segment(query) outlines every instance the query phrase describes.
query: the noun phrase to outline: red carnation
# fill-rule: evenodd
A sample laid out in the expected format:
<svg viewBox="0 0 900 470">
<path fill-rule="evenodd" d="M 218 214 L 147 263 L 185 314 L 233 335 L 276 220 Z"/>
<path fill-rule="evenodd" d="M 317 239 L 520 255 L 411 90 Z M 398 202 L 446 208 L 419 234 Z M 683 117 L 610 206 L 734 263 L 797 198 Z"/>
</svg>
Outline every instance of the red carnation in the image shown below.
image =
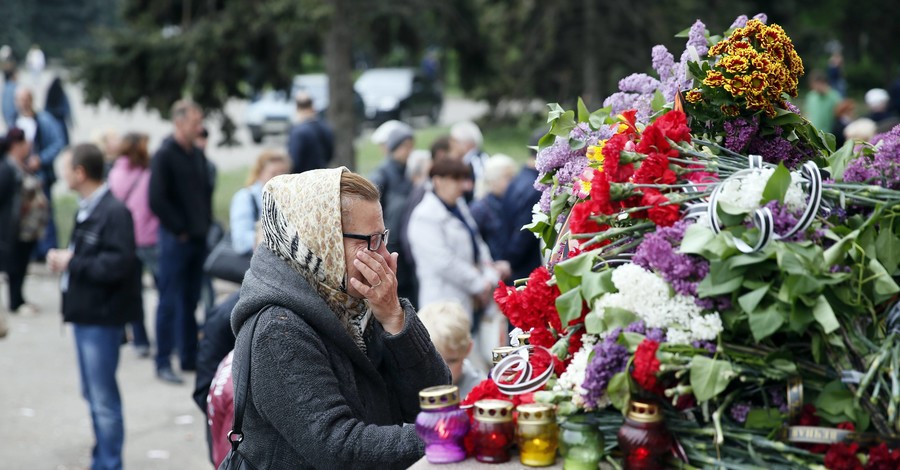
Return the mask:
<svg viewBox="0 0 900 470">
<path fill-rule="evenodd" d="M 647 206 L 653 206 L 647 210 L 649 219 L 659 226 L 666 227 L 674 225 L 680 218 L 680 207 L 676 204 L 666 204 L 670 201 L 657 190 L 651 189 L 645 189 L 641 204 Z"/>
<path fill-rule="evenodd" d="M 652 125 L 657 128 L 669 139 L 675 142 L 690 142 L 691 138 L 690 129 L 687 124 L 686 115 L 681 111 L 671 111 L 658 118 Z"/>
<path fill-rule="evenodd" d="M 863 470 L 863 466 L 856 454 L 859 450 L 859 445 L 855 443 L 848 444 L 842 443 L 831 445 L 825 456 L 824 461 L 826 468 L 836 470 Z"/>
<path fill-rule="evenodd" d="M 837 428 L 839 429 L 854 432 L 855 430 L 855 426 L 852 422 L 848 421 L 838 423 Z"/>
<path fill-rule="evenodd" d="M 800 416 L 798 421 L 798 425 L 805 426 L 818 426 L 820 423 L 820 418 L 816 414 L 817 410 L 815 406 L 811 404 L 806 404 L 802 407 Z"/>
<path fill-rule="evenodd" d="M 546 327 L 542 327 L 531 329 L 529 341 L 531 345 L 544 347 L 548 349 L 552 348 L 556 341 L 552 333 Z"/>
<path fill-rule="evenodd" d="M 671 150 L 671 146 L 662 132 L 656 127 L 651 125 L 646 128 L 641 135 L 640 142 L 637 144 L 636 151 L 643 154 L 648 154 L 655 152 L 667 154 Z"/>
<path fill-rule="evenodd" d="M 525 311 L 521 302 L 519 291 L 515 287 L 506 286 L 501 280 L 495 290 L 493 296 L 495 302 L 500 310 L 509 320 L 511 324 L 516 325 L 520 324 L 519 315 Z"/>
<path fill-rule="evenodd" d="M 600 232 L 600 226 L 592 217 L 596 215 L 596 202 L 592 200 L 587 200 L 578 203 L 573 206 L 570 216 L 569 222 L 570 232 L 574 234 L 591 233 Z"/>
<path fill-rule="evenodd" d="M 669 168 L 669 158 L 664 154 L 656 152 L 651 152 L 646 159 L 642 161 L 641 165 L 634 174 L 633 182 L 639 184 L 672 184 L 676 182 L 677 178 L 676 173 Z"/>
<path fill-rule="evenodd" d="M 523 319 L 520 324 L 513 324 L 527 332 L 535 328 L 543 328 L 550 327 L 557 331 L 562 331 L 559 315 L 555 305 L 556 299 L 561 294 L 557 285 L 548 285 L 551 275 L 545 266 L 534 270 L 531 274 L 525 289 L 521 292 L 523 305 L 526 313 L 522 315 Z"/>
<path fill-rule="evenodd" d="M 661 392 L 656 375 L 660 368 L 660 361 L 656 358 L 656 353 L 659 347 L 659 343 L 645 338 L 639 345 L 634 355 L 634 368 L 632 372 L 632 376 L 638 384 L 648 391 L 659 393 Z"/>
<path fill-rule="evenodd" d="M 594 203 L 593 209 L 601 214 L 610 215 L 616 213 L 620 207 L 620 203 L 611 200 L 611 187 L 608 175 L 604 172 L 595 172 L 591 184 L 591 199 Z"/>
<path fill-rule="evenodd" d="M 624 182 L 628 180 L 632 174 L 634 166 L 632 162 L 621 166 L 620 153 L 630 141 L 629 135 L 623 134 L 617 134 L 607 140 L 603 147 L 602 152 L 604 158 L 603 165 L 603 173 L 607 174 L 610 181 L 615 182 Z"/>
<path fill-rule="evenodd" d="M 620 120 L 627 126 L 623 133 L 629 135 L 633 135 L 637 132 L 636 125 L 636 116 L 637 110 L 633 109 L 628 110 L 624 111 L 620 114 L 621 118 Z"/>
<path fill-rule="evenodd" d="M 900 467 L 900 450 L 890 450 L 884 442 L 879 445 L 869 450 L 869 458 L 864 469 L 868 470 L 895 470 Z"/>
</svg>

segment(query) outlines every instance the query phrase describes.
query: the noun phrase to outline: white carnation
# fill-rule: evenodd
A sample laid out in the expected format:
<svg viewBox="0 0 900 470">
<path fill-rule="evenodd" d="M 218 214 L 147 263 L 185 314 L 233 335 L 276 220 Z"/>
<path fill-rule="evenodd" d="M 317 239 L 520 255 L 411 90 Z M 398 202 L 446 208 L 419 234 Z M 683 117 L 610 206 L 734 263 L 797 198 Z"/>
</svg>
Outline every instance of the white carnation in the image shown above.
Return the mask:
<svg viewBox="0 0 900 470">
<path fill-rule="evenodd" d="M 770 178 L 775 170 L 771 168 L 764 168 L 755 170 L 739 178 L 730 178 L 721 183 L 722 187 L 719 194 L 719 202 L 725 205 L 744 213 L 751 213 L 760 208 L 764 190 Z M 805 196 L 800 186 L 801 176 L 796 173 L 791 173 L 792 180 L 785 196 L 785 205 L 792 210 L 802 209 L 805 204 Z"/>
<path fill-rule="evenodd" d="M 691 319 L 690 328 L 692 335 L 694 341 L 714 341 L 723 330 L 722 322 L 718 313 L 712 313 L 702 316 L 698 315 Z"/>
</svg>

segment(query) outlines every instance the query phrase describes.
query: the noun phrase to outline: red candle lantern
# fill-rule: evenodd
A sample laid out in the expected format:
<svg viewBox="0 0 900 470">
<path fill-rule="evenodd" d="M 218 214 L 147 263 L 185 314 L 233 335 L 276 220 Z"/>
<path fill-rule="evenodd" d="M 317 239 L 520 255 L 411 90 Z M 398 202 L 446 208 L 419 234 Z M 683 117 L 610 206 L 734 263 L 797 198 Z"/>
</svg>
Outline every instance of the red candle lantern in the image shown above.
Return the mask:
<svg viewBox="0 0 900 470">
<path fill-rule="evenodd" d="M 632 401 L 624 423 L 617 435 L 619 446 L 624 456 L 624 470 L 647 470 L 664 468 L 666 457 L 672 449 L 672 438 L 665 426 L 661 411 L 656 404 Z"/>
<path fill-rule="evenodd" d="M 503 400 L 493 400 L 487 399 L 477 401 L 474 405 L 475 409 L 474 418 L 475 418 L 474 433 L 475 456 L 478 461 L 489 463 L 502 463 L 510 460 L 510 449 L 514 442 L 515 434 L 515 429 L 512 419 L 513 403 Z"/>
</svg>

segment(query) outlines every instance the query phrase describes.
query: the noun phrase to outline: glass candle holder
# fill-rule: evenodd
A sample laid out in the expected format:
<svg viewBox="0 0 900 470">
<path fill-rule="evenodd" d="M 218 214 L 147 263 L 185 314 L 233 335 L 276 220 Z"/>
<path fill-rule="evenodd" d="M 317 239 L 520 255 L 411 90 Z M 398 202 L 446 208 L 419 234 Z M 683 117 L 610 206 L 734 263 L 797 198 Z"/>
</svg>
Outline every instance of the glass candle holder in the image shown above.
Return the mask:
<svg viewBox="0 0 900 470">
<path fill-rule="evenodd" d="M 650 403 L 632 401 L 623 426 L 618 430 L 617 439 L 624 456 L 624 470 L 646 470 L 664 468 L 666 456 L 671 452 L 673 442 L 671 436 L 666 429 L 661 411 L 657 405 Z"/>
<path fill-rule="evenodd" d="M 478 400 L 474 405 L 475 409 L 474 416 L 475 420 L 474 429 L 474 446 L 475 456 L 478 461 L 489 463 L 502 463 L 510 460 L 510 450 L 515 441 L 515 429 L 512 419 L 513 403 L 503 400 L 488 400 Z"/>
<path fill-rule="evenodd" d="M 573 415 L 560 423 L 559 451 L 564 460 L 564 470 L 596 470 L 604 453 L 604 438 L 590 415 Z"/>
<path fill-rule="evenodd" d="M 495 365 L 510 354 L 518 348 L 510 346 L 500 346 L 492 349 L 492 361 L 493 365 Z"/>
<path fill-rule="evenodd" d="M 415 425 L 417 434 L 425 444 L 425 452 L 428 462 L 436 464 L 458 462 L 464 460 L 466 456 L 463 440 L 469 430 L 470 424 L 467 413 L 459 408 L 459 394 L 458 387 L 453 385 L 426 388 L 419 392 L 420 405 L 421 411 L 417 416 Z"/>
<path fill-rule="evenodd" d="M 550 466 L 554 464 L 558 445 L 558 430 L 555 419 L 555 413 L 552 405 L 534 403 L 517 406 L 518 416 L 518 433 L 517 440 L 520 451 L 520 460 L 522 464 L 534 467 Z"/>
</svg>

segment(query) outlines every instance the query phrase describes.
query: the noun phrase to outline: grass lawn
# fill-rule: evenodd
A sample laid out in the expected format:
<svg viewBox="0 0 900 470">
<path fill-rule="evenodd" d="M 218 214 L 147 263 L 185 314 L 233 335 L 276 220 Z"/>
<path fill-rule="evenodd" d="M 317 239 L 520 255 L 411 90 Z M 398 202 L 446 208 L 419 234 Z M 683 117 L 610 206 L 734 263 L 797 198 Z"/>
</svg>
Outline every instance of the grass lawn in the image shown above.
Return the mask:
<svg viewBox="0 0 900 470">
<path fill-rule="evenodd" d="M 484 135 L 484 150 L 490 154 L 503 153 L 519 161 L 524 161 L 528 153 L 527 142 L 532 130 L 509 126 L 485 130 Z M 247 175 L 248 167 L 218 172 L 216 188 L 213 197 L 214 219 L 228 226 L 230 201 L 234 193 L 243 186 Z M 75 195 L 71 192 L 54 196 L 55 216 L 60 246 L 67 246 L 77 206 Z M 357 172 L 364 175 L 370 174 L 382 160 L 383 156 L 379 147 L 366 138 L 357 142 Z M 448 127 L 428 127 L 415 130 L 416 148 L 427 150 L 435 139 L 450 132 Z"/>
</svg>

